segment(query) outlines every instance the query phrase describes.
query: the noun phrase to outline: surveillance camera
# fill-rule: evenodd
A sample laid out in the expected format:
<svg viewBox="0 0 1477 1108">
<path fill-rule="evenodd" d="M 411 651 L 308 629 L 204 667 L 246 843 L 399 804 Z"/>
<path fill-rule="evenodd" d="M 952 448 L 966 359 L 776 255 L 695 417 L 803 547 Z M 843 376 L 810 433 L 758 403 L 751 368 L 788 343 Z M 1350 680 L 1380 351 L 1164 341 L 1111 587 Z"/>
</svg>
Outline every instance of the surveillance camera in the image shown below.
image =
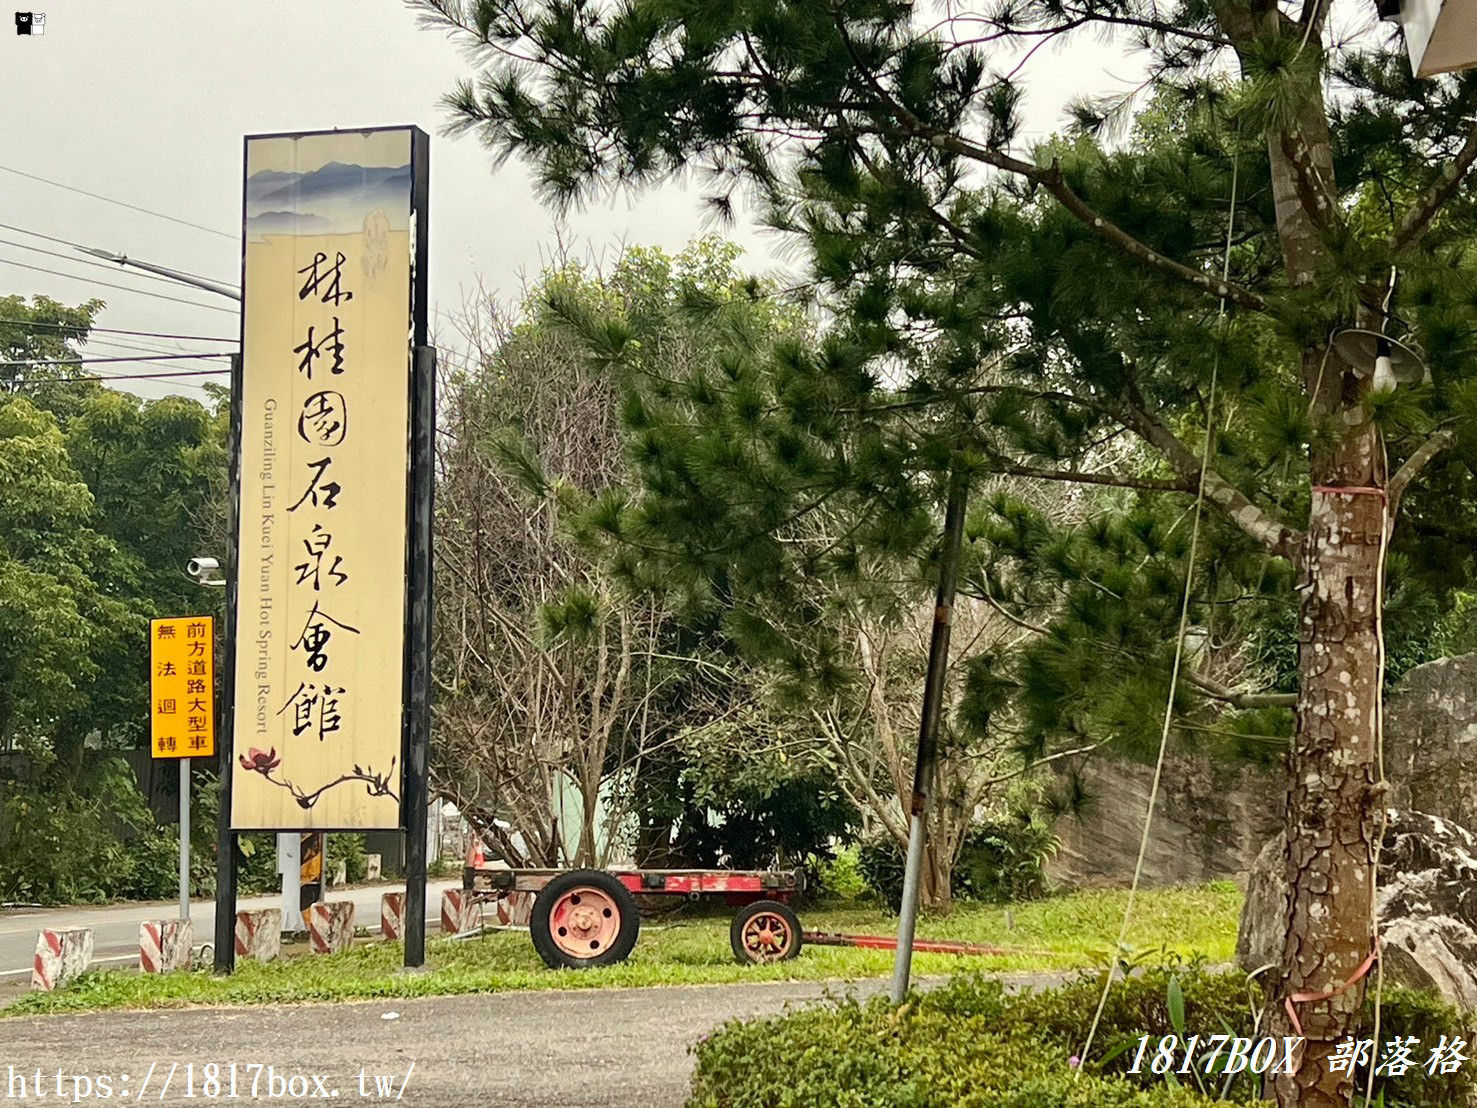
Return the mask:
<svg viewBox="0 0 1477 1108">
<path fill-rule="evenodd" d="M 198 579 L 203 579 L 215 572 L 220 567 L 217 559 L 206 557 L 197 557 L 189 561 L 187 565 L 187 571 L 189 575 Z"/>
</svg>

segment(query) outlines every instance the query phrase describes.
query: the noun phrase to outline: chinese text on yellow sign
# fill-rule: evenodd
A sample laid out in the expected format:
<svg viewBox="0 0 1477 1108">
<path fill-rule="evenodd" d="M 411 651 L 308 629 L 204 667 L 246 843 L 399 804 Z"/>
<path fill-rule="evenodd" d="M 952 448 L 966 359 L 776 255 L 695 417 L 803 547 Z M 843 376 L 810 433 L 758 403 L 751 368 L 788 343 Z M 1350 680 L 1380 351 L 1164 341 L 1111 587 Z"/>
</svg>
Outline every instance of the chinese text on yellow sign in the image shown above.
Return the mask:
<svg viewBox="0 0 1477 1108">
<path fill-rule="evenodd" d="M 246 144 L 241 469 L 233 756 L 232 827 L 239 829 L 364 829 L 400 826 L 405 601 L 412 260 L 412 131 L 394 130 L 252 137 Z"/>
<path fill-rule="evenodd" d="M 151 729 L 153 758 L 202 758 L 214 755 L 214 721 L 213 618 L 206 616 L 151 620 Z"/>
</svg>

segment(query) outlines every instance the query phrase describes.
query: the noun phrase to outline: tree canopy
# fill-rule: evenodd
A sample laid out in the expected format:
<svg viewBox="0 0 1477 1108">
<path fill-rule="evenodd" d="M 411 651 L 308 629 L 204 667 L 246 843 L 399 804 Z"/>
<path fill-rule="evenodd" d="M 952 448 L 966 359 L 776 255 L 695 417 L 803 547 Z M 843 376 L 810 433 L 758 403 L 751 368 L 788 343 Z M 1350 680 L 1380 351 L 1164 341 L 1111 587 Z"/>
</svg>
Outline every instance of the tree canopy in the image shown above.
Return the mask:
<svg viewBox="0 0 1477 1108">
<path fill-rule="evenodd" d="M 1468 175 L 1477 157 L 1473 74 L 1417 82 L 1372 10 L 1310 0 L 1294 11 L 1267 0 L 988 3 L 940 10 L 898 0 L 766 0 L 726 5 L 660 0 L 594 6 L 581 0 L 422 0 L 428 21 L 464 39 L 479 72 L 447 96 L 452 125 L 529 164 L 548 198 L 559 205 L 685 173 L 700 177 L 718 214 L 740 214 L 743 194 L 770 225 L 794 235 L 832 322 L 814 355 L 783 346 L 760 359 L 736 358 L 706 384 L 729 427 L 726 439 L 670 441 L 659 405 L 646 439 L 653 497 L 612 511 L 606 523 L 632 543 L 674 542 L 697 580 L 755 590 L 784 586 L 785 548 L 771 538 L 790 509 L 848 501 L 860 537 L 907 546 L 920 535 L 951 471 L 1028 477 L 1127 493 L 1066 537 L 1006 503 L 973 526 L 984 545 L 978 577 L 998 603 L 1044 634 L 1020 678 L 1040 734 L 1144 730 L 1142 705 L 1165 693 L 1178 586 L 1189 575 L 1190 623 L 1221 628 L 1234 600 L 1295 614 L 1297 691 L 1266 689 L 1264 673 L 1192 671 L 1185 696 L 1254 711 L 1295 709 L 1288 754 L 1287 940 L 1268 1012 L 1277 1034 L 1293 1026 L 1279 999 L 1307 992 L 1299 1021 L 1310 1043 L 1303 1069 L 1273 1083 L 1281 1104 L 1349 1104 L 1352 1087 L 1326 1060 L 1358 1011 L 1360 988 L 1342 991 L 1374 945 L 1370 884 L 1378 821 L 1378 705 L 1383 683 L 1387 547 L 1406 548 L 1399 507 L 1424 476 L 1473 461 L 1474 201 Z M 1137 51 L 1148 73 L 1143 99 L 1061 105 L 1072 126 L 1034 148 L 1019 142 L 1021 84 L 1054 39 L 1096 31 Z M 1420 347 L 1425 369 L 1393 391 L 1358 346 L 1384 335 Z M 744 557 L 701 534 L 708 518 L 743 527 Z M 1207 506 L 1195 566 L 1181 545 Z M 744 496 L 715 497 L 712 474 L 722 469 Z M 1050 591 L 1048 623 L 1029 608 L 1031 589 Z M 839 572 L 855 550 L 843 541 L 826 555 Z"/>
</svg>

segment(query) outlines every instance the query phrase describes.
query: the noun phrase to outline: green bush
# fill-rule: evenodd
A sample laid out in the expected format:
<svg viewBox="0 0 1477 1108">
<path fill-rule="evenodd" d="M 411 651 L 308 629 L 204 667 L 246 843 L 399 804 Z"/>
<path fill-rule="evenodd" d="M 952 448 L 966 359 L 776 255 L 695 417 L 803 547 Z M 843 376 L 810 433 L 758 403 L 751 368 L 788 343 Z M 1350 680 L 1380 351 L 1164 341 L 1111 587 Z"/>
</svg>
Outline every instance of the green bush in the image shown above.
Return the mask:
<svg viewBox="0 0 1477 1108">
<path fill-rule="evenodd" d="M 326 835 L 326 862 L 327 872 L 330 879 L 339 862 L 344 862 L 346 883 L 352 884 L 364 881 L 367 873 L 367 855 L 362 834 L 338 833 Z"/>
<path fill-rule="evenodd" d="M 861 899 L 868 891 L 868 884 L 860 869 L 858 848 L 853 846 L 840 851 L 834 858 L 828 859 L 811 856 L 809 869 L 813 877 L 813 883 L 809 890 L 812 900 L 832 900 L 853 901 Z"/>
<path fill-rule="evenodd" d="M 0 782 L 0 900 L 46 903 L 99 902 L 123 898 L 164 899 L 177 894 L 177 861 L 165 863 L 178 848 L 174 830 L 158 826 L 127 764 L 116 756 L 101 755 L 91 759 L 82 772 L 64 777 L 58 770 L 31 779 Z"/>
<path fill-rule="evenodd" d="M 1171 1087 L 1154 1074 L 1128 1075 L 1134 1052 L 1123 1045 L 1176 1033 L 1168 999 L 1171 976 L 1183 995 L 1182 1034 L 1230 1032 L 1253 1038 L 1253 1011 L 1262 996 L 1244 974 L 1162 969 L 1149 970 L 1114 985 L 1090 1057 L 1079 1076 L 1071 1061 L 1082 1046 L 1099 997 L 1101 978 L 1085 978 L 1059 988 L 1011 995 L 995 979 L 971 974 L 911 1000 L 895 1013 L 883 997 L 863 1004 L 847 999 L 758 1021 L 729 1023 L 693 1048 L 697 1058 L 689 1104 L 695 1108 L 792 1108 L 820 1104 L 849 1108 L 1091 1108 L 1183 1108 L 1214 1103 L 1193 1087 Z M 1411 1035 L 1429 1045 L 1443 1034 L 1470 1037 L 1456 1013 L 1428 997 L 1399 990 L 1385 991 L 1380 1038 Z M 1386 1107 L 1468 1104 L 1477 1086 L 1477 1073 L 1432 1076 L 1417 1068 L 1375 1086 Z M 1227 1090 L 1227 1099 L 1246 1104 L 1258 1099 L 1258 1081 L 1244 1077 Z"/>
<path fill-rule="evenodd" d="M 1026 814 L 977 824 L 966 835 L 950 876 L 953 898 L 1001 904 L 1034 898 L 1045 893 L 1045 864 L 1058 848 L 1058 839 L 1038 820 Z M 864 880 L 885 904 L 896 911 L 901 902 L 905 857 L 891 837 L 865 842 L 858 851 L 858 867 Z"/>
</svg>

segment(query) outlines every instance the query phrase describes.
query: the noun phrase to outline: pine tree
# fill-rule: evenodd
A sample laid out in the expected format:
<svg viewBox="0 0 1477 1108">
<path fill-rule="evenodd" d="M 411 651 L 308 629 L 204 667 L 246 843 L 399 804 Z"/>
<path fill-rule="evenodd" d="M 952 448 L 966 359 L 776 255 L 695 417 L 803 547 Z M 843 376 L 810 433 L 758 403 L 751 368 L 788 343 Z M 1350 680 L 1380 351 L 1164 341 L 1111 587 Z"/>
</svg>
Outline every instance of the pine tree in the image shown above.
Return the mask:
<svg viewBox="0 0 1477 1108">
<path fill-rule="evenodd" d="M 977 582 L 1006 606 L 1057 589 L 1037 658 L 1017 675 L 1038 736 L 1142 728 L 1141 705 L 1166 690 L 1164 658 L 1185 563 L 1185 517 L 1199 494 L 1210 510 L 1193 587 L 1199 621 L 1231 595 L 1296 597 L 1297 693 L 1241 693 L 1193 673 L 1175 714 L 1193 719 L 1192 695 L 1255 713 L 1296 712 L 1287 761 L 1287 932 L 1268 1030 L 1293 1034 L 1281 998 L 1350 989 L 1299 1007 L 1307 1048 L 1299 1073 L 1276 1079 L 1279 1104 L 1349 1105 L 1354 1090 L 1327 1057 L 1354 1024 L 1364 989 L 1356 973 L 1372 949 L 1373 848 L 1384 804 L 1377 762 L 1384 559 L 1406 492 L 1449 458 L 1471 459 L 1472 340 L 1477 288 L 1471 167 L 1477 159 L 1477 78 L 1414 82 L 1395 43 L 1374 29 L 1333 40 L 1327 4 L 1310 0 L 1295 17 L 1269 0 L 991 3 L 946 12 L 905 2 L 638 0 L 599 6 L 580 0 L 425 0 L 428 19 L 468 37 L 482 72 L 448 97 L 453 124 L 530 163 L 549 199 L 563 203 L 700 169 L 721 215 L 749 188 L 768 221 L 806 245 L 815 289 L 834 319 L 815 354 L 796 345 L 757 365 L 739 352 L 683 388 L 682 402 L 711 407 L 728 433 L 683 439 L 662 416 L 661 396 L 628 409 L 652 497 L 611 511 L 611 524 L 633 542 L 657 538 L 683 554 L 694 591 L 782 594 L 794 568 L 782 531 L 822 507 L 849 513 L 856 530 L 827 557 L 837 563 L 918 550 L 948 473 L 1005 474 L 1124 491 L 1119 505 L 1068 537 L 1007 501 L 976 522 Z M 1107 141 L 1139 104 L 1076 104 L 1076 132 L 1028 151 L 1019 143 L 1015 65 L 1023 47 L 1081 31 L 1119 33 L 1149 58 L 1151 96 L 1130 142 Z M 1353 327 L 1422 346 L 1430 381 L 1377 390 L 1370 369 L 1332 340 Z M 710 541 L 719 526 L 742 538 L 742 552 Z M 1106 701 L 1090 695 L 1117 676 L 1121 690 Z"/>
</svg>

